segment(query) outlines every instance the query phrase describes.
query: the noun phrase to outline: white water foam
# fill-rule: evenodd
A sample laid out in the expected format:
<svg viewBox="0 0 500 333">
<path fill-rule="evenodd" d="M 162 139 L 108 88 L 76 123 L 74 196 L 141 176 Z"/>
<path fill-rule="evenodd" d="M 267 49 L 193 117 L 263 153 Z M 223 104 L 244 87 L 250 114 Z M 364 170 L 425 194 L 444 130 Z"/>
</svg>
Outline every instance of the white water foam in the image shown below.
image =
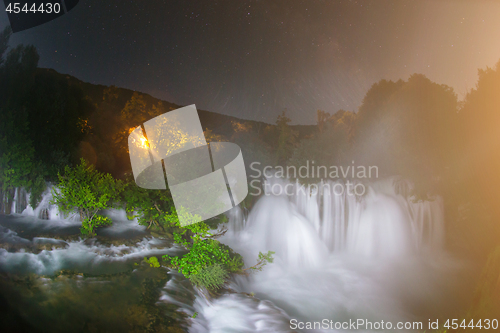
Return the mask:
<svg viewBox="0 0 500 333">
<path fill-rule="evenodd" d="M 16 233 L 9 230 L 8 232 L 3 232 L 4 236 L 17 243 L 21 243 L 27 247 L 31 244 L 42 244 L 54 245 L 51 250 L 44 250 L 39 253 L 31 253 L 22 248 L 16 252 L 10 252 L 0 248 L 0 270 L 15 273 L 32 273 L 44 275 L 49 275 L 61 269 L 72 269 L 88 273 L 109 273 L 122 270 L 125 263 L 129 261 L 151 256 L 178 253 L 180 249 L 176 247 L 165 248 L 165 241 L 155 238 L 145 238 L 133 245 L 104 245 L 83 240 L 66 242 L 50 238 L 34 238 L 32 242 L 20 237 Z M 59 249 L 56 245 L 64 245 Z"/>
<path fill-rule="evenodd" d="M 415 319 L 410 304 L 432 302 L 451 279 L 444 273 L 457 267 L 443 250 L 444 226 L 442 200 L 437 196 L 430 201 L 416 202 L 407 196 L 409 184 L 396 178 L 390 178 L 370 185 L 363 197 L 335 194 L 331 186 L 322 188 L 320 192 L 312 195 L 306 191 L 298 191 L 300 184 L 294 184 L 293 195 L 265 195 L 256 204 L 246 220 L 238 208 L 228 214 L 230 218 L 229 232 L 219 239 L 242 255 L 247 267 L 255 264 L 259 252 L 275 251 L 275 261 L 260 272 L 252 273 L 249 277 L 239 276 L 230 287 L 239 292 L 254 293 L 258 300 L 242 294 L 226 295 L 214 300 L 207 299 L 203 294 L 196 295 L 195 310 L 202 315 L 192 320 L 189 332 L 268 332 L 291 331 L 287 321 L 292 318 L 302 321 L 319 321 L 323 319 L 342 321 L 361 318 L 374 321 L 401 321 Z"/>
<path fill-rule="evenodd" d="M 59 227 L 77 226 L 81 225 L 80 217 L 76 212 L 67 214 L 60 211 L 56 205 L 51 203 L 53 198 L 52 191 L 56 191 L 59 189 L 51 184 L 47 184 L 47 189 L 42 193 L 42 198 L 38 206 L 34 209 L 29 203 L 24 207 L 19 207 L 19 197 L 24 189 L 16 188 L 11 215 L 24 217 L 26 219 L 20 221 L 21 223 L 26 222 L 33 226 L 50 228 Z M 114 224 L 105 228 L 105 234 L 120 234 L 129 231 L 144 232 L 147 228 L 138 224 L 138 218 L 128 219 L 125 209 L 107 209 L 102 212 L 102 214 L 111 218 Z M 27 198 L 26 202 L 29 202 L 30 193 L 25 194 Z M 22 214 L 14 213 L 17 211 L 22 211 Z"/>
</svg>

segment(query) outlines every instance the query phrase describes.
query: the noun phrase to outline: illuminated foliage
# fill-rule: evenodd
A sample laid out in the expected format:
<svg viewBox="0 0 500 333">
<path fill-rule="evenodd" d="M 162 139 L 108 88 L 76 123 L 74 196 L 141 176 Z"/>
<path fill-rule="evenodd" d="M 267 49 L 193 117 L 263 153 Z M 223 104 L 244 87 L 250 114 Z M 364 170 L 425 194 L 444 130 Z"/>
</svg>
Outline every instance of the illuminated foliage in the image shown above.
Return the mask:
<svg viewBox="0 0 500 333">
<path fill-rule="evenodd" d="M 202 222 L 191 224 L 181 227 L 177 214 L 169 214 L 167 216 L 170 225 L 174 225 L 178 227 L 178 232 L 173 233 L 175 242 L 185 247 L 189 252 L 181 256 L 175 256 L 163 255 L 164 260 L 170 260 L 170 264 L 195 284 L 213 289 L 217 289 L 223 285 L 227 276 L 232 272 L 238 272 L 244 264 L 240 256 L 232 252 L 229 248 L 213 238 L 219 236 L 209 233 L 210 228 L 206 223 Z M 190 213 L 184 212 L 180 213 L 185 215 Z"/>
<path fill-rule="evenodd" d="M 59 181 L 57 185 L 57 189 L 52 189 L 53 198 L 52 203 L 57 204 L 60 210 L 67 213 L 78 212 L 82 223 L 81 231 L 82 235 L 91 237 L 95 236 L 95 231 L 97 227 L 103 226 L 111 224 L 111 219 L 98 214 L 100 211 L 112 207 L 113 203 L 117 200 L 123 188 L 123 184 L 121 180 L 116 180 L 109 174 L 104 174 L 97 171 L 93 165 L 88 165 L 84 159 L 81 159 L 81 163 L 73 168 L 66 166 L 63 175 L 58 175 Z"/>
<path fill-rule="evenodd" d="M 157 258 L 155 257 L 150 257 L 149 259 L 145 257 L 144 256 L 144 261 L 152 267 L 155 268 L 159 268 L 161 266 Z"/>
<path fill-rule="evenodd" d="M 126 211 L 129 213 L 136 213 L 133 217 L 137 217 L 139 225 L 140 224 L 159 231 L 165 231 L 165 223 L 168 219 L 166 217 L 173 207 L 173 201 L 169 191 L 161 190 L 149 190 L 137 186 L 132 176 L 127 176 L 126 185 L 122 194 L 122 199 L 126 204 Z"/>
</svg>

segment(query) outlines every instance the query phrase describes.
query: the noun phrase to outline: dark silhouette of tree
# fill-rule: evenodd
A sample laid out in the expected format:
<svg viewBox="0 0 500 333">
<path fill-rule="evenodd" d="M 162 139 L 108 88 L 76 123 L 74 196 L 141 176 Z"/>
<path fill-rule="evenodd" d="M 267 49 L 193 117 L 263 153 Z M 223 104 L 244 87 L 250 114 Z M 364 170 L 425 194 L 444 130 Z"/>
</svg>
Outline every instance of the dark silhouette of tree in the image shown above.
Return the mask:
<svg viewBox="0 0 500 333">
<path fill-rule="evenodd" d="M 495 212 L 495 216 L 500 217 L 500 207 L 497 202 L 500 195 L 500 136 L 499 132 L 500 116 L 500 60 L 494 69 L 488 68 L 478 71 L 478 81 L 476 87 L 466 95 L 460 114 L 462 139 L 459 143 L 462 147 L 462 155 L 461 164 L 464 176 L 472 191 L 477 191 L 488 205 Z"/>
<path fill-rule="evenodd" d="M 8 43 L 10 39 L 11 33 L 12 35 L 12 30 L 10 26 L 7 26 L 0 34 L 0 65 L 2 65 L 4 61 L 4 55 L 6 51 L 8 48 Z"/>
<path fill-rule="evenodd" d="M 92 108 L 79 87 L 72 85 L 62 76 L 56 76 L 46 71 L 39 71 L 38 66 L 39 56 L 35 47 L 31 45 L 19 45 L 9 50 L 8 46 L 11 30 L 8 26 L 0 34 L 0 162 L 1 168 L 0 183 L 1 191 L 6 194 L 7 202 L 12 199 L 14 187 L 25 187 L 31 191 L 32 204 L 36 203 L 44 186 L 44 179 L 55 179 L 58 171 L 68 164 L 85 131 L 86 119 Z"/>
<path fill-rule="evenodd" d="M 453 144 L 457 134 L 457 97 L 452 88 L 431 82 L 428 78 L 420 74 L 413 74 L 407 82 L 401 81 L 395 82 L 383 80 L 373 86 L 367 93 L 359 110 L 355 127 L 355 156 L 365 164 L 378 165 L 388 174 L 400 174 L 411 178 L 422 187 L 421 192 L 426 192 L 431 189 L 433 180 L 441 178 L 446 174 L 456 150 Z"/>
<path fill-rule="evenodd" d="M 26 108 L 25 97 L 32 84 L 32 77 L 38 61 L 38 56 L 33 47 L 18 46 L 7 53 L 9 39 L 11 35 L 10 27 L 6 27 L 0 35 L 0 57 L 1 61 L 0 70 L 0 199 L 0 212 L 10 213 L 10 209 L 14 193 L 14 188 L 22 186 L 32 190 L 34 184 L 39 184 L 37 172 L 40 168 L 34 161 L 35 152 L 30 138 L 29 113 Z M 35 195 L 32 201 L 36 201 Z"/>
</svg>

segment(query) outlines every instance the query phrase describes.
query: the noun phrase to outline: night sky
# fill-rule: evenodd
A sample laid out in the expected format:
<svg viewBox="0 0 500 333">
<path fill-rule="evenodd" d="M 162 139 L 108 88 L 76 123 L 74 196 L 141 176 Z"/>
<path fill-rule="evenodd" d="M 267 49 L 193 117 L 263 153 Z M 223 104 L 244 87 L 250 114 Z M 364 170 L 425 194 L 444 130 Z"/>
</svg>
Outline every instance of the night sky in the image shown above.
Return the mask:
<svg viewBox="0 0 500 333">
<path fill-rule="evenodd" d="M 67 14 L 49 23 L 13 35 L 11 45 L 22 43 L 35 45 L 40 53 L 40 66 L 70 74 L 84 81 L 133 89 L 182 105 L 196 104 L 198 108 L 249 119 L 273 122 L 285 107 L 294 123 L 311 124 L 316 122 L 316 110 L 320 109 L 332 113 L 340 109 L 356 111 L 369 87 L 381 79 L 407 79 L 411 73 L 422 73 L 434 81 L 452 86 L 461 98 L 468 89 L 475 87 L 478 68 L 492 67 L 500 58 L 500 1 L 355 1 L 168 1 L 80 0 L 80 4 Z M 0 16 L 0 29 L 9 24 L 4 11 Z"/>
</svg>

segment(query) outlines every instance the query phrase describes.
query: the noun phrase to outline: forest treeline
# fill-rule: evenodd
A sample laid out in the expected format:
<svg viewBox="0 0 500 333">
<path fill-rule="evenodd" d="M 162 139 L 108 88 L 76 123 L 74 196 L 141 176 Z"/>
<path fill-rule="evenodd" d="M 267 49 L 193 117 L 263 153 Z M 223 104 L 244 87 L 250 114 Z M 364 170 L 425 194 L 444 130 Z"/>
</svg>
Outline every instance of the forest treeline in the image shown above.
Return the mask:
<svg viewBox="0 0 500 333">
<path fill-rule="evenodd" d="M 22 45 L 8 49 L 11 31 L 8 26 L 0 33 L 0 196 L 6 200 L 0 200 L 0 211 L 4 212 L 9 209 L 15 187 L 25 187 L 31 194 L 32 205 L 36 205 L 45 186 L 45 181 L 56 181 L 58 172 L 62 171 L 66 165 L 76 165 L 82 157 L 95 165 L 98 170 L 112 174 L 116 178 L 124 179 L 131 170 L 130 160 L 128 155 L 127 138 L 131 129 L 160 114 L 181 107 L 172 103 L 158 100 L 149 95 L 125 89 L 85 83 L 73 77 L 57 73 L 53 70 L 38 68 L 39 55 L 34 47 Z M 256 151 L 264 150 L 273 144 L 276 133 L 275 126 L 256 121 L 240 121 L 236 118 L 200 110 L 199 115 L 208 140 L 229 140 L 245 142 Z M 249 141 L 249 129 L 256 130 L 260 133 L 258 137 L 268 143 Z M 305 126 L 303 130 L 310 133 L 312 127 Z"/>
<path fill-rule="evenodd" d="M 380 176 L 399 175 L 414 182 L 413 200 L 431 200 L 433 195 L 439 194 L 444 198 L 447 227 L 448 246 L 470 258 L 485 258 L 498 244 L 500 233 L 500 153 L 500 66 L 500 60 L 494 68 L 479 69 L 477 86 L 470 90 L 461 102 L 451 87 L 433 82 L 421 74 L 412 74 L 407 81 L 400 80 L 396 82 L 383 80 L 373 84 L 366 94 L 357 112 L 352 112 L 341 110 L 332 115 L 318 110 L 318 131 L 312 137 L 301 140 L 291 154 L 287 163 L 298 166 L 309 160 L 315 160 L 317 165 L 348 165 L 354 161 L 356 165 L 369 166 L 379 166 Z"/>
<path fill-rule="evenodd" d="M 417 200 L 427 200 L 435 194 L 441 194 L 445 201 L 450 244 L 466 254 L 481 255 L 492 250 L 500 233 L 500 204 L 500 133 L 500 61 L 495 68 L 480 69 L 477 85 L 460 101 L 451 87 L 433 82 L 421 74 L 414 74 L 405 81 L 379 81 L 368 90 L 358 110 L 329 113 L 317 110 L 318 122 L 316 126 L 290 126 L 291 121 L 283 110 L 275 124 L 244 120 L 200 110 L 199 115 L 208 141 L 228 141 L 237 143 L 242 148 L 246 164 L 259 160 L 264 165 L 304 165 L 306 161 L 315 161 L 317 165 L 351 165 L 378 166 L 380 175 L 397 175 L 412 180 L 415 185 L 413 194 Z M 130 174 L 131 167 L 127 149 L 127 138 L 130 131 L 151 118 L 179 107 L 144 94 L 125 89 L 88 84 L 51 70 L 38 68 L 39 55 L 34 47 L 21 45 L 9 49 L 10 30 L 6 27 L 0 35 L 0 183 L 1 211 L 6 212 L 16 187 L 24 187 L 32 193 L 31 200 L 35 205 L 47 181 L 54 181 L 66 165 L 76 165 L 82 156 L 102 172 L 111 173 L 115 178 L 124 179 Z"/>
</svg>

